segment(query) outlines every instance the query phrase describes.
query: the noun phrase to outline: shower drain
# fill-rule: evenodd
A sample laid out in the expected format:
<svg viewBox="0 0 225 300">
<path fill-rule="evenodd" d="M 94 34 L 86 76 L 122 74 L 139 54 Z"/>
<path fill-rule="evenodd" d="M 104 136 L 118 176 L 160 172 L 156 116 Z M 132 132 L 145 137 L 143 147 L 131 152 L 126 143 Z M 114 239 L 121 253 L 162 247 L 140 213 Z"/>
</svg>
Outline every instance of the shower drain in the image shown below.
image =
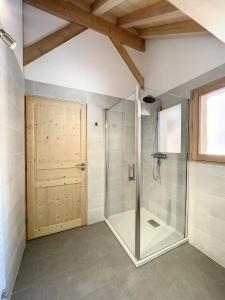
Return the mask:
<svg viewBox="0 0 225 300">
<path fill-rule="evenodd" d="M 147 222 L 150 224 L 154 227 L 158 227 L 161 225 L 155 221 L 156 220 L 151 219 Z"/>
</svg>

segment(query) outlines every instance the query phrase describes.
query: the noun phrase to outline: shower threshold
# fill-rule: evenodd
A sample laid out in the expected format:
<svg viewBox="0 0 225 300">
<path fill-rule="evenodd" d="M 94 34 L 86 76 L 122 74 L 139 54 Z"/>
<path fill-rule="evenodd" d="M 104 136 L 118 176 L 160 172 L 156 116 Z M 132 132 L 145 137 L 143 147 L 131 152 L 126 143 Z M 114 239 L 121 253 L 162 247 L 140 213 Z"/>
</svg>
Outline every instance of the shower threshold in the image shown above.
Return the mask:
<svg viewBox="0 0 225 300">
<path fill-rule="evenodd" d="M 106 219 L 105 221 L 126 252 L 136 267 L 138 267 L 150 261 L 188 241 L 188 238 L 184 238 L 183 235 L 170 226 L 167 225 L 154 215 L 147 210 L 141 206 L 141 221 L 140 228 L 141 226 L 140 249 L 141 259 L 139 260 L 134 256 L 135 242 L 135 235 L 134 231 L 135 221 L 135 217 L 134 210 L 132 210 L 113 215 Z M 149 224 L 149 219 L 153 219 L 161 225 L 155 228 Z"/>
</svg>

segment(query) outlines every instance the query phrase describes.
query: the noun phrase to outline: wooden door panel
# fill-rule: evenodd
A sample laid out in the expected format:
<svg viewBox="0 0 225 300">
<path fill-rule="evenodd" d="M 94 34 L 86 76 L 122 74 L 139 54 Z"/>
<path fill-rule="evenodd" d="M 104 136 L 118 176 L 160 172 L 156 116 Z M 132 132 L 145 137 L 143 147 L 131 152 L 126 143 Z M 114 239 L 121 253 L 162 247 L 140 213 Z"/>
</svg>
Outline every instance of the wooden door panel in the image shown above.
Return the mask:
<svg viewBox="0 0 225 300">
<path fill-rule="evenodd" d="M 35 203 L 35 227 L 40 231 L 46 227 L 64 223 L 68 221 L 76 220 L 81 226 L 81 191 L 80 184 L 70 184 L 68 185 L 50 186 L 36 189 L 36 193 L 35 198 L 37 199 Z"/>
<path fill-rule="evenodd" d="M 52 169 L 37 169 L 35 173 L 36 175 L 36 181 L 47 180 L 50 178 L 53 179 L 66 179 L 75 177 L 76 178 L 80 178 L 81 174 L 81 171 L 79 170 L 81 169 L 69 167 L 71 168 Z"/>
<path fill-rule="evenodd" d="M 71 104 L 66 104 L 64 108 L 61 103 L 45 101 L 47 102 L 35 104 L 35 112 L 34 119 L 35 125 L 34 138 L 36 142 L 35 147 L 35 158 L 37 166 L 43 163 L 48 163 L 52 164 L 57 163 L 79 162 L 81 157 L 81 145 L 80 134 L 81 130 L 80 125 L 81 121 L 81 105 Z"/>
<path fill-rule="evenodd" d="M 28 239 L 34 238 L 79 226 L 86 224 L 86 170 L 82 170 L 76 166 L 84 162 L 86 165 L 86 106 L 64 101 L 59 101 L 38 97 L 26 97 L 26 127 L 27 149 L 27 197 Z"/>
</svg>

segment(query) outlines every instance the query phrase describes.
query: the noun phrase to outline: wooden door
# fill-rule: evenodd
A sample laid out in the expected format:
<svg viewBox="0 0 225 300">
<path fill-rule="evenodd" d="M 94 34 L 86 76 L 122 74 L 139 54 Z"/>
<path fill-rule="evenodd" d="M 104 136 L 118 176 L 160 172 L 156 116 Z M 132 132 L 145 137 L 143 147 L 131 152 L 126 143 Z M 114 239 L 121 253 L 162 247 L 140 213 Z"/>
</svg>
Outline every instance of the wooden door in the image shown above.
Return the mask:
<svg viewBox="0 0 225 300">
<path fill-rule="evenodd" d="M 28 239 L 31 239 L 65 230 L 84 225 L 86 224 L 86 121 L 86 105 L 63 101 L 59 101 L 40 97 L 26 97 L 26 130 L 27 164 L 27 225 Z"/>
</svg>

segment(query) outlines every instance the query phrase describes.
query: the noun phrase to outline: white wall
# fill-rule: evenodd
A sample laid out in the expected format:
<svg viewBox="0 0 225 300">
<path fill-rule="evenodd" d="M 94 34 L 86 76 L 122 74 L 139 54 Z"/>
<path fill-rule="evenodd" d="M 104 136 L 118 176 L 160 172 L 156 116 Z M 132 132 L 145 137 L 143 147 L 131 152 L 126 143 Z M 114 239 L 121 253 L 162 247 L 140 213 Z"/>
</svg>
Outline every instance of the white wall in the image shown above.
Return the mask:
<svg viewBox="0 0 225 300">
<path fill-rule="evenodd" d="M 209 35 L 202 35 L 204 36 L 167 38 L 148 40 L 146 44 L 145 62 L 144 67 L 145 86 L 154 89 L 165 92 L 178 86 L 224 63 L 225 63 L 225 44 L 214 37 Z"/>
<path fill-rule="evenodd" d="M 222 41 L 225 42 L 225 1 L 223 0 L 187 0 L 168 0 L 177 7 L 187 15 L 194 19 L 198 23 L 204 27 Z"/>
<path fill-rule="evenodd" d="M 22 13 L 22 0 L 0 0 L 0 19 L 4 30 L 6 31 L 15 39 L 17 43 L 17 47 L 13 50 L 15 53 L 21 69 L 23 69 L 23 34 Z"/>
<path fill-rule="evenodd" d="M 105 36 L 90 30 L 88 30 L 45 55 L 25 67 L 25 77 L 30 80 L 58 85 L 103 94 L 120 97 L 126 97 L 135 90 L 136 82 L 125 63 L 122 60 L 117 51 L 109 39 Z M 24 8 L 24 20 L 25 24 L 24 35 L 25 43 L 28 44 L 53 31 L 64 24 L 65 22 L 35 8 L 25 5 Z M 143 53 L 127 48 L 132 57 L 140 68 L 142 65 Z"/>
<path fill-rule="evenodd" d="M 24 80 L 22 70 L 22 56 L 23 50 L 22 27 L 22 1 L 14 0 L 9 1 L 4 0 L 0 2 L 0 20 L 1 26 L 15 38 L 17 42 L 17 48 L 13 51 L 10 49 L 0 39 L 0 58 L 1 62 L 0 75 L 0 89 L 1 93 L 0 108 L 0 138 L 1 142 L 0 151 L 0 199 L 1 203 L 0 220 L 0 225 L 3 230 L 4 258 L 4 270 L 0 270 L 1 274 L 5 277 L 4 287 L 8 293 L 10 297 L 16 277 L 25 245 L 25 177 L 24 154 Z"/>
<path fill-rule="evenodd" d="M 36 41 L 43 37 L 68 24 L 68 22 L 56 17 L 51 14 L 46 13 L 29 5 L 25 4 L 23 4 L 24 26 L 24 44 L 25 46 L 30 44 L 31 43 Z"/>
</svg>

